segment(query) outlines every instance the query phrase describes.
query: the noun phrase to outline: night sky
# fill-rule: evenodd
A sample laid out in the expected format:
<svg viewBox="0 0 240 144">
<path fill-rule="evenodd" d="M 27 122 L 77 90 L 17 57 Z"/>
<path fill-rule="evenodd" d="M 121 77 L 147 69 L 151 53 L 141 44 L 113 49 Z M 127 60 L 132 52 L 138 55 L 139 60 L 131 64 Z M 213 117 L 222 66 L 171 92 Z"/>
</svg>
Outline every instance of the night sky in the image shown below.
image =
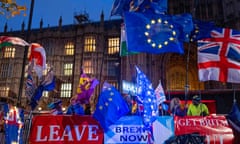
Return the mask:
<svg viewBox="0 0 240 144">
<path fill-rule="evenodd" d="M 120 18 L 119 16 L 114 16 L 110 17 L 110 13 L 114 0 L 35 0 L 32 22 L 32 28 L 39 28 L 41 18 L 43 21 L 43 27 L 53 26 L 57 26 L 60 16 L 62 16 L 62 21 L 63 25 L 72 24 L 74 24 L 74 16 L 76 13 L 80 13 L 87 12 L 91 21 L 99 21 L 100 19 L 100 15 L 103 10 L 104 14 L 104 19 L 106 20 Z M 27 27 L 29 16 L 30 4 L 31 0 L 16 0 L 18 5 L 26 5 L 27 7 L 26 16 L 23 16 L 23 12 L 22 11 L 20 15 L 17 15 L 14 17 L 7 18 L 5 15 L 0 15 L 0 32 L 3 32 L 5 23 L 9 24 L 8 25 L 8 32 L 10 29 L 15 30 L 20 30 L 23 22 L 25 23 L 25 29 L 27 29 Z"/>
</svg>

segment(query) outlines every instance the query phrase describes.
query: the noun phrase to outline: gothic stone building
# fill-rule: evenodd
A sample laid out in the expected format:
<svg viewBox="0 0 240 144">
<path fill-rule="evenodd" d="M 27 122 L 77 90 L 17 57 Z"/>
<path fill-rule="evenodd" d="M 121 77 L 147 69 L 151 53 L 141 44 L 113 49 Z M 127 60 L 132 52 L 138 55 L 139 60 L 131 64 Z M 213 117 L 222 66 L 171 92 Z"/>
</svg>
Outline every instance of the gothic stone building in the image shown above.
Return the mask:
<svg viewBox="0 0 240 144">
<path fill-rule="evenodd" d="M 185 47 L 183 55 L 171 53 L 161 54 L 149 54 L 143 53 L 120 57 L 119 53 L 120 49 L 120 38 L 122 19 L 104 20 L 104 16 L 102 12 L 99 22 L 91 22 L 76 16 L 80 23 L 62 26 L 62 20 L 60 16 L 59 26 L 43 28 L 43 21 L 40 22 L 40 28 L 29 31 L 25 30 L 23 23 L 21 31 L 7 31 L 7 23 L 4 30 L 0 35 L 15 36 L 27 39 L 29 43 L 34 42 L 41 44 L 46 49 L 47 67 L 53 67 L 55 75 L 57 79 L 57 84 L 55 90 L 51 92 L 44 92 L 39 105 L 42 109 L 46 109 L 46 105 L 57 98 L 63 100 L 63 106 L 65 107 L 69 104 L 69 100 L 76 92 L 79 81 L 81 67 L 83 67 L 85 73 L 91 77 L 95 77 L 100 81 L 100 85 L 96 89 L 93 97 L 96 101 L 104 81 L 111 83 L 121 91 L 122 85 L 122 80 L 134 82 L 136 75 L 134 66 L 137 65 L 148 77 L 152 83 L 154 88 L 159 84 L 161 80 L 167 99 L 169 100 L 174 97 L 178 97 L 183 100 L 191 99 L 191 96 L 197 94 L 201 95 L 203 99 L 213 99 L 216 101 L 217 113 L 227 113 L 230 109 L 235 96 L 240 103 L 239 85 L 227 83 L 222 83 L 213 81 L 201 82 L 198 79 L 197 56 L 197 48 L 196 43 L 185 43 L 184 46 Z M 26 103 L 25 90 L 24 90 L 26 78 L 27 59 L 23 60 L 26 47 L 16 46 L 8 46 L 3 48 L 0 59 L 0 93 L 2 97 L 9 97 L 13 98 L 18 102 L 20 101 L 24 107 Z M 237 29 L 239 27 L 237 22 L 233 23 L 229 13 L 225 12 L 224 3 L 232 4 L 233 2 L 214 0 L 195 1 L 183 0 L 169 0 L 169 14 L 177 14 L 187 12 L 192 13 L 195 18 L 207 20 L 214 20 L 217 24 Z M 22 80 L 22 69 L 25 74 Z M 240 16 L 238 12 L 235 19 Z M 36 83 L 39 83 L 36 78 Z"/>
</svg>

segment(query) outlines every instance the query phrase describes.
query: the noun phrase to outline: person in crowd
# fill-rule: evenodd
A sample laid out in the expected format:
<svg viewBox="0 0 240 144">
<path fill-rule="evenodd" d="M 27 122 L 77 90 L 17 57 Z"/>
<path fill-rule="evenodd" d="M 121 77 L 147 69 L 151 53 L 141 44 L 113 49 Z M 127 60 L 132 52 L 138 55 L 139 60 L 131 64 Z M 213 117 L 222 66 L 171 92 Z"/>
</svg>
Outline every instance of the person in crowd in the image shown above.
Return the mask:
<svg viewBox="0 0 240 144">
<path fill-rule="evenodd" d="M 68 106 L 66 114 L 69 115 L 84 115 L 85 112 L 83 107 L 80 103 L 80 102 L 77 97 L 77 96 L 78 95 L 74 96 L 70 99 L 70 105 Z"/>
<path fill-rule="evenodd" d="M 176 116 L 185 116 L 187 115 L 187 111 L 188 109 L 186 104 L 181 104 L 181 102 L 179 98 L 176 97 L 174 98 L 170 101 L 170 111 L 171 115 Z"/>
<path fill-rule="evenodd" d="M 158 107 L 159 112 L 159 116 L 165 116 L 170 115 L 168 111 L 169 107 L 168 104 L 167 104 L 163 102 L 164 103 L 159 104 Z"/>
<path fill-rule="evenodd" d="M 62 115 L 63 114 L 62 107 L 62 101 L 61 100 L 57 100 L 53 102 L 48 105 L 48 108 L 52 109 L 51 110 L 51 114 L 54 115 Z"/>
<path fill-rule="evenodd" d="M 198 95 L 194 95 L 192 99 L 192 103 L 189 105 L 187 113 L 188 116 L 205 116 L 209 115 L 209 111 L 207 106 L 201 102 L 201 97 Z"/>
</svg>

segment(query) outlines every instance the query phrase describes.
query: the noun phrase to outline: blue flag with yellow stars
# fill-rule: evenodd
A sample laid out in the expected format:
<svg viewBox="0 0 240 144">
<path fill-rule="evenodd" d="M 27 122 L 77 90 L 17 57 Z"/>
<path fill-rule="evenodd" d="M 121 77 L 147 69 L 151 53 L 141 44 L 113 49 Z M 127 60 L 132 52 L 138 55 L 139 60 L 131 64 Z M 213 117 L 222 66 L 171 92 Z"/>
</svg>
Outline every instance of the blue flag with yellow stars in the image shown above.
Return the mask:
<svg viewBox="0 0 240 144">
<path fill-rule="evenodd" d="M 125 30 L 126 28 L 127 46 L 129 51 L 141 52 L 157 54 L 164 53 L 177 53 L 184 54 L 183 43 L 189 40 L 189 36 L 193 28 L 192 17 L 188 14 L 173 16 L 162 14 L 154 14 L 150 11 L 147 11 L 143 13 L 133 12 L 125 12 L 124 14 Z"/>
<path fill-rule="evenodd" d="M 127 103 L 123 98 L 122 96 L 115 87 L 111 85 L 106 82 L 104 82 L 102 90 L 99 96 L 97 106 L 96 104 L 96 109 L 93 115 L 93 116 L 100 124 L 104 131 L 107 131 L 109 126 L 115 123 L 120 117 L 124 116 L 130 112 L 130 110 Z"/>
<path fill-rule="evenodd" d="M 150 82 L 144 73 L 136 66 L 135 67 L 137 72 L 137 76 L 136 80 L 137 84 L 137 94 L 143 103 L 143 113 L 142 118 L 143 116 L 143 122 L 146 127 L 146 128 L 150 128 L 153 122 L 154 120 L 155 122 L 157 115 L 158 117 L 158 108 L 157 101 L 154 90 L 151 83 Z"/>
</svg>

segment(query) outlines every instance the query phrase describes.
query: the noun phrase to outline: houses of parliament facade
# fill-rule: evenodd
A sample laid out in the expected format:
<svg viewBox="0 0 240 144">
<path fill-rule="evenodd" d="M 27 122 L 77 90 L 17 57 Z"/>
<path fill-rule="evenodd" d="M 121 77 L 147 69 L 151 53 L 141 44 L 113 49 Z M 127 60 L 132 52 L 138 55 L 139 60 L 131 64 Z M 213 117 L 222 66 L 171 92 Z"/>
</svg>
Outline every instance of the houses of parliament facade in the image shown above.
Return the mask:
<svg viewBox="0 0 240 144">
<path fill-rule="evenodd" d="M 39 28 L 27 31 L 23 22 L 20 31 L 10 31 L 6 22 L 3 32 L 0 35 L 19 37 L 25 39 L 28 37 L 28 43 L 38 43 L 42 45 L 46 52 L 47 68 L 53 67 L 56 78 L 56 86 L 54 91 L 48 92 L 44 92 L 38 107 L 40 109 L 47 109 L 47 105 L 55 99 L 62 99 L 64 108 L 68 105 L 71 97 L 76 94 L 79 81 L 81 68 L 83 68 L 85 73 L 90 77 L 94 77 L 98 79 L 100 83 L 95 90 L 93 97 L 97 98 L 101 90 L 103 82 L 106 81 L 122 91 L 122 79 L 134 83 L 136 76 L 135 65 L 139 67 L 147 76 L 152 83 L 155 89 L 161 80 L 168 101 L 174 97 L 178 97 L 182 100 L 190 100 L 193 95 L 197 94 L 201 95 L 202 99 L 212 99 L 216 101 L 216 107 L 217 113 L 227 113 L 231 108 L 234 97 L 240 104 L 240 85 L 229 83 L 222 83 L 215 81 L 200 82 L 198 79 L 197 54 L 197 44 L 194 42 L 184 43 L 184 54 L 169 53 L 161 54 L 152 54 L 142 53 L 125 56 L 120 56 L 121 30 L 121 26 L 124 22 L 122 18 L 109 20 L 104 20 L 104 14 L 102 11 L 99 22 L 91 22 L 86 14 L 75 15 L 76 23 L 68 25 L 62 25 L 62 17 L 59 18 L 58 26 L 50 27 L 43 27 L 44 21 L 40 19 Z M 226 27 L 240 30 L 240 0 L 168 0 L 168 14 L 192 13 L 193 17 L 201 20 L 214 21 L 218 27 Z M 0 56 L 0 97 L 12 99 L 15 103 L 20 102 L 23 106 L 26 105 L 25 87 L 26 75 L 26 71 L 28 60 L 24 59 L 25 47 L 17 46 L 4 46 Z M 24 78 L 21 79 L 23 66 L 25 68 L 24 73 Z M 36 78 L 36 83 L 39 83 Z"/>
</svg>

